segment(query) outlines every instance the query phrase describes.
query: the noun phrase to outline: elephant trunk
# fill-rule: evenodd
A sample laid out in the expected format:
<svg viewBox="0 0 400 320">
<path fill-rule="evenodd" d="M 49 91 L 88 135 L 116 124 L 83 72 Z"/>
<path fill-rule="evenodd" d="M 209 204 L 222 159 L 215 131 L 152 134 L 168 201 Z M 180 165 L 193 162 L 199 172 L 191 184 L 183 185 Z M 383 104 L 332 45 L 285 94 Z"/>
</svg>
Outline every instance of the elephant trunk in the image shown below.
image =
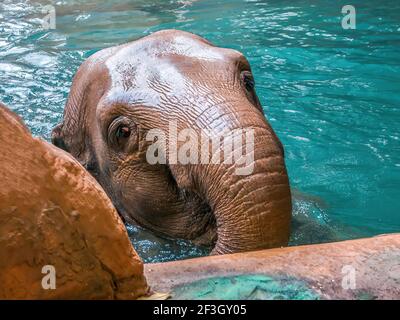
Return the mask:
<svg viewBox="0 0 400 320">
<path fill-rule="evenodd" d="M 227 187 L 219 186 L 220 190 L 224 190 L 224 199 L 216 199 L 211 196 L 209 200 L 212 204 L 217 226 L 217 241 L 212 253 L 217 254 L 256 250 L 284 246 L 288 244 L 290 231 L 291 203 L 290 191 L 286 173 L 284 167 L 276 157 L 272 156 L 257 160 L 257 173 L 251 176 L 235 176 L 225 180 Z"/>
<path fill-rule="evenodd" d="M 238 170 L 240 168 L 244 169 L 244 164 L 240 165 L 234 162 L 230 164 L 222 163 L 218 165 L 210 164 L 197 172 L 197 183 L 215 216 L 217 232 L 217 242 L 211 254 L 221 254 L 286 246 L 289 241 L 291 213 L 292 206 L 290 188 L 284 160 L 283 148 L 279 140 L 261 113 L 257 110 L 253 110 L 250 116 L 247 108 L 247 114 L 236 117 L 235 127 L 253 129 L 254 143 L 247 156 L 251 155 L 251 160 L 248 164 L 246 172 Z M 246 148 L 243 144 L 242 151 Z M 237 118 L 240 123 L 238 127 Z"/>
</svg>

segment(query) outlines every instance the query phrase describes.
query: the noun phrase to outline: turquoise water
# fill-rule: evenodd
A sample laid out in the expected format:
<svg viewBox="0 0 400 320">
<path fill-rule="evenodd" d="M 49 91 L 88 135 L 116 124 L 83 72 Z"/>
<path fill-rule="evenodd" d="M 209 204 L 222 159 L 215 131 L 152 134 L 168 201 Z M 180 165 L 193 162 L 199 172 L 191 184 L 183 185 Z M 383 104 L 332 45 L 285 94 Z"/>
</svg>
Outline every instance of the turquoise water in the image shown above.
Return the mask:
<svg viewBox="0 0 400 320">
<path fill-rule="evenodd" d="M 216 277 L 199 280 L 191 283 L 175 287 L 172 293 L 172 299 L 181 300 L 317 300 L 320 298 L 318 293 L 311 288 L 303 281 L 290 277 L 285 277 L 269 276 L 253 274 L 246 274 L 242 275 L 221 277 Z"/>
<path fill-rule="evenodd" d="M 7 1 L 0 2 L 0 99 L 23 117 L 34 135 L 49 139 L 51 129 L 61 119 L 64 105 L 73 76 L 81 62 L 99 49 L 135 39 L 160 29 L 176 28 L 197 33 L 218 45 L 237 49 L 247 55 L 255 75 L 257 91 L 267 116 L 285 147 L 287 165 L 294 194 L 294 216 L 292 244 L 311 243 L 353 238 L 400 231 L 400 1 L 350 1 L 357 9 L 357 24 L 355 30 L 343 30 L 341 26 L 341 8 L 348 1 L 129 1 L 61 0 L 56 4 L 56 30 L 40 31 L 41 7 L 51 1 Z M 131 226 L 128 231 L 139 252 L 146 261 L 161 261 L 204 254 L 203 250 L 182 242 L 159 240 L 138 228 Z"/>
</svg>

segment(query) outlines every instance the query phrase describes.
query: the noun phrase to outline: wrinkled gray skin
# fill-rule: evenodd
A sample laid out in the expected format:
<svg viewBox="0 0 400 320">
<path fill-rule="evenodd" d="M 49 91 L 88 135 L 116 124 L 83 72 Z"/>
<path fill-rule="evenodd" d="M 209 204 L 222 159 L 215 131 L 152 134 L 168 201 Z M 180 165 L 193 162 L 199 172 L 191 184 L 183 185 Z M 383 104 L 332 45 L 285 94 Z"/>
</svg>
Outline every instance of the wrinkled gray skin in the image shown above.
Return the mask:
<svg viewBox="0 0 400 320">
<path fill-rule="evenodd" d="M 254 89 L 250 66 L 242 54 L 234 50 L 216 47 L 196 35 L 176 30 L 165 30 L 126 44 L 99 51 L 84 62 L 75 76 L 65 109 L 63 122 L 53 129 L 52 142 L 69 152 L 82 163 L 100 183 L 108 194 L 121 215 L 127 222 L 139 224 L 162 236 L 190 239 L 198 243 L 213 246 L 213 254 L 235 252 L 283 246 L 288 244 L 291 210 L 291 198 L 282 145 L 265 118 Z M 146 159 L 147 143 L 143 137 L 151 128 L 160 128 L 167 132 L 169 120 L 177 120 L 178 129 L 191 128 L 197 131 L 243 128 L 253 128 L 255 133 L 254 169 L 251 175 L 235 175 L 235 165 L 222 164 L 182 165 L 169 163 L 150 165 Z"/>
</svg>

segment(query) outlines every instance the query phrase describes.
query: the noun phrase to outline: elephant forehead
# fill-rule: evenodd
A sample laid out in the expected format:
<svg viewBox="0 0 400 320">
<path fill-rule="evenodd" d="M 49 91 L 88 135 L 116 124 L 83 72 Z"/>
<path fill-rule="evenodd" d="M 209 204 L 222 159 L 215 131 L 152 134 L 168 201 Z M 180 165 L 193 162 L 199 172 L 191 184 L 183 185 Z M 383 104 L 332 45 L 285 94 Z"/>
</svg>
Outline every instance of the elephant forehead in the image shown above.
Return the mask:
<svg viewBox="0 0 400 320">
<path fill-rule="evenodd" d="M 186 77 L 174 64 L 169 61 L 164 59 L 160 60 L 155 64 L 146 63 L 142 63 L 138 60 L 135 62 L 134 60 L 139 58 L 134 57 L 129 61 L 124 61 L 115 66 L 109 66 L 108 61 L 106 64 L 108 68 L 111 84 L 107 94 L 108 100 L 123 102 L 131 104 L 138 103 L 155 106 L 160 104 L 161 99 L 179 98 L 185 95 L 186 89 L 191 83 L 190 78 Z"/>
<path fill-rule="evenodd" d="M 231 56 L 241 55 L 239 52 L 234 50 L 216 47 L 207 42 L 203 39 L 190 33 L 178 31 L 170 32 L 157 32 L 149 36 L 137 40 L 121 46 L 109 61 L 111 63 L 117 63 L 123 60 L 127 61 L 134 57 L 143 63 L 147 61 L 152 62 L 158 58 L 170 55 L 177 55 L 183 58 L 196 58 L 196 59 L 213 61 L 217 60 L 221 61 L 225 61 Z"/>
<path fill-rule="evenodd" d="M 180 98 L 187 95 L 187 89 L 195 84 L 196 78 L 202 78 L 199 73 L 206 72 L 208 63 L 212 67 L 225 65 L 243 55 L 234 50 L 215 47 L 208 43 L 204 39 L 186 32 L 175 31 L 162 31 L 121 46 L 104 60 L 111 80 L 107 96 L 107 100 L 129 103 L 140 103 L 154 106 L 159 105 L 161 100 L 167 98 Z M 228 70 L 224 66 L 221 70 Z M 196 75 L 194 80 L 192 74 Z"/>
</svg>

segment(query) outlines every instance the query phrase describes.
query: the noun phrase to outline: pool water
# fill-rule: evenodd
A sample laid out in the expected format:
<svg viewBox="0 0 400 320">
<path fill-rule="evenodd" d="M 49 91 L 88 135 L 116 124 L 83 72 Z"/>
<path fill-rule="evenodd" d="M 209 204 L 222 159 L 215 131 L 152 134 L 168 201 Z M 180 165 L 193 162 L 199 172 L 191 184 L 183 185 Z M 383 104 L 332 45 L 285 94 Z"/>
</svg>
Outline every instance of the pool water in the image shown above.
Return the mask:
<svg viewBox="0 0 400 320">
<path fill-rule="evenodd" d="M 255 75 L 257 92 L 269 120 L 285 147 L 287 165 L 294 197 L 292 244 L 324 242 L 361 237 L 400 231 L 400 2 L 396 0 L 376 1 L 351 1 L 357 12 L 356 29 L 344 30 L 341 25 L 341 9 L 348 1 L 291 1 L 279 0 L 217 1 L 146 1 L 56 0 L 56 30 L 41 30 L 42 7 L 52 1 L 29 1 L 3 0 L 0 4 L 0 99 L 23 117 L 33 134 L 48 140 L 53 126 L 60 121 L 72 78 L 82 61 L 100 49 L 138 38 L 160 29 L 175 28 L 196 33 L 218 45 L 240 50 L 248 57 Z M 162 240 L 135 226 L 128 226 L 128 232 L 140 255 L 147 261 L 163 261 L 207 254 L 207 250 L 195 247 L 185 241 Z"/>
<path fill-rule="evenodd" d="M 291 277 L 275 276 L 274 277 L 254 274 L 255 275 L 242 275 L 222 277 L 213 277 L 195 281 L 191 283 L 175 287 L 172 294 L 172 298 L 178 300 L 316 300 L 320 299 L 319 294 L 312 289 L 304 282 Z"/>
</svg>

